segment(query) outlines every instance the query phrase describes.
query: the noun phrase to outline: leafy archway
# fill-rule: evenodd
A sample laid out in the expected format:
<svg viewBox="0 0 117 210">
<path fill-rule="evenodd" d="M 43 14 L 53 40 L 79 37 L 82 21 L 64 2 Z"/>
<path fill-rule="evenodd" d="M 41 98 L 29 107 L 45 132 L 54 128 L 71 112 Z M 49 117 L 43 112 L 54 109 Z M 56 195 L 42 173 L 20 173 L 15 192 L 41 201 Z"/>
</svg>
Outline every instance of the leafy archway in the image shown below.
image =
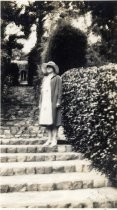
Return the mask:
<svg viewBox="0 0 117 210">
<path fill-rule="evenodd" d="M 64 73 L 66 70 L 77 67 L 85 66 L 86 62 L 86 57 L 85 59 L 87 44 L 87 39 L 84 33 L 68 24 L 63 24 L 65 25 L 58 26 L 58 27 L 53 33 L 50 39 L 48 47 L 45 58 L 45 62 L 47 62 L 51 60 L 55 62 L 59 66 L 60 70 L 60 74 Z"/>
</svg>

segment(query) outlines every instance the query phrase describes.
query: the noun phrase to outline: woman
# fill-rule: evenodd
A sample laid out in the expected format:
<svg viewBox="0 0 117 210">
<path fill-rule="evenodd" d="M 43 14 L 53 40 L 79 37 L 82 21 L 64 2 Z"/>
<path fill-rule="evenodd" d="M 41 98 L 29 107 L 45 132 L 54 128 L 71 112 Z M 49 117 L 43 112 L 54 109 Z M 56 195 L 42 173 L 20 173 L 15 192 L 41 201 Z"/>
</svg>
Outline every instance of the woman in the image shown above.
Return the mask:
<svg viewBox="0 0 117 210">
<path fill-rule="evenodd" d="M 52 61 L 45 63 L 42 66 L 42 71 L 44 75 L 44 77 L 42 83 L 41 93 L 40 97 L 39 108 L 40 112 L 39 117 L 39 124 L 46 127 L 48 132 L 48 137 L 49 137 L 47 141 L 44 145 L 45 146 L 49 145 L 52 146 L 52 147 L 57 145 L 57 137 L 58 129 L 61 124 L 61 103 L 62 85 L 62 80 L 60 76 L 58 75 L 59 71 L 59 69 L 57 65 Z"/>
</svg>

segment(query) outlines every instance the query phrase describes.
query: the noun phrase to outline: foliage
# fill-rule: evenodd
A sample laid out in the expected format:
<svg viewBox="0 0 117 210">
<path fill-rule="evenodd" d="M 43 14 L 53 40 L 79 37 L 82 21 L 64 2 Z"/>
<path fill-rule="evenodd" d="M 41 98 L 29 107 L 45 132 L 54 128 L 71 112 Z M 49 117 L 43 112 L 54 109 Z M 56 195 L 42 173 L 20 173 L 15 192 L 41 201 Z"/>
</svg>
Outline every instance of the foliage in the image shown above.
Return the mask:
<svg viewBox="0 0 117 210">
<path fill-rule="evenodd" d="M 4 49 L 10 58 L 12 54 L 12 49 L 16 48 L 21 49 L 22 45 L 17 43 L 17 40 L 21 38 L 28 38 L 32 24 L 36 24 L 37 28 L 37 42 L 35 48 L 37 59 L 39 54 L 38 65 L 41 61 L 40 56 L 43 50 L 43 43 L 44 23 L 48 18 L 48 14 L 51 14 L 51 26 L 54 18 L 55 20 L 56 18 L 55 14 L 59 15 L 60 19 L 64 19 L 66 17 L 73 17 L 75 18 L 81 15 L 85 15 L 87 12 L 91 12 L 92 16 L 92 24 L 89 30 L 93 30 L 97 35 L 101 35 L 102 39 L 101 45 L 97 47 L 97 45 L 92 48 L 89 52 L 88 56 L 90 57 L 88 65 L 93 66 L 94 64 L 97 65 L 104 60 L 108 60 L 116 62 L 116 35 L 115 31 L 116 15 L 116 9 L 117 3 L 113 1 L 106 2 L 76 1 L 37 1 L 31 2 L 27 5 L 23 5 L 19 8 L 17 5 L 17 2 L 13 1 L 14 2 L 8 1 L 2 1 L 1 4 L 1 36 L 2 40 L 1 45 L 2 50 Z M 24 32 L 24 35 L 16 36 L 18 35 L 13 35 L 9 36 L 9 40 L 7 42 L 5 39 L 5 29 L 8 24 L 13 22 L 18 26 L 22 26 L 22 32 Z M 32 75 L 34 75 L 37 68 L 37 63 L 36 59 L 33 59 L 33 55 L 34 49 L 33 49 L 29 56 L 29 80 L 29 84 L 32 84 Z M 64 71 L 64 66 L 62 66 L 60 60 L 58 63 L 62 72 Z M 63 54 L 63 60 L 69 61 L 68 57 L 64 59 L 65 53 Z M 75 63 L 74 59 L 69 59 L 74 62 L 75 67 L 80 65 Z M 58 53 L 59 55 L 56 54 L 56 58 L 55 60 L 59 59 L 60 53 Z M 71 68 L 69 63 L 67 69 Z M 94 53 L 96 55 L 96 59 L 94 59 Z M 81 54 L 85 52 L 85 46 L 84 50 Z M 78 57 L 80 58 L 80 52 Z M 74 54 L 72 57 L 75 58 Z M 72 53 L 76 54 L 74 51 Z M 66 35 L 66 39 L 68 38 Z"/>
<path fill-rule="evenodd" d="M 38 77 L 37 73 L 38 67 L 37 67 L 41 62 L 41 54 L 42 50 L 41 41 L 43 33 L 43 24 L 45 20 L 45 16 L 54 9 L 53 2 L 39 1 L 35 1 L 27 7 L 28 15 L 33 17 L 33 23 L 36 23 L 37 27 L 37 41 L 36 45 L 31 51 L 28 56 L 29 67 L 28 82 L 29 85 L 33 85 L 33 80 L 35 80 L 34 77 Z M 35 84 L 35 81 L 34 82 Z"/>
<path fill-rule="evenodd" d="M 4 79 L 4 82 L 2 86 L 1 97 L 1 101 L 4 102 L 6 100 L 9 88 L 12 84 L 13 79 L 11 75 L 7 75 Z"/>
<path fill-rule="evenodd" d="M 40 88 L 42 83 L 43 75 L 43 74 L 41 70 L 41 66 L 39 65 L 37 65 L 37 68 L 36 73 L 33 80 L 34 91 L 35 95 L 35 99 L 37 106 L 39 105 L 39 101 L 40 93 L 41 88 Z"/>
<path fill-rule="evenodd" d="M 2 100 L 4 101 L 7 96 L 7 92 L 9 88 L 9 87 L 12 83 L 13 79 L 9 71 L 9 69 L 11 62 L 12 49 L 16 47 L 20 48 L 23 46 L 21 45 L 16 43 L 16 36 L 13 35 L 9 36 L 9 40 L 6 41 L 5 38 L 5 30 L 7 25 L 12 22 L 17 20 L 18 18 L 18 14 L 20 13 L 21 9 L 20 7 L 18 10 L 15 2 L 2 1 L 4 2 L 1 2 L 1 49 L 2 47 L 1 56 L 1 90 Z"/>
<path fill-rule="evenodd" d="M 21 48 L 21 45 L 16 43 L 16 39 L 17 37 L 16 35 L 12 35 L 10 36 L 8 41 L 5 41 L 5 32 L 6 26 L 10 23 L 16 22 L 15 23 L 15 24 L 20 25 L 20 13 L 22 9 L 23 8 L 17 8 L 17 6 L 16 2 L 12 2 L 4 1 L 2 2 L 1 3 L 1 20 L 2 18 L 1 24 L 2 22 L 1 26 L 1 30 L 2 34 L 1 32 L 2 43 L 1 47 L 6 49 L 9 55 L 11 56 L 11 51 L 13 46 L 13 48 L 17 47 Z"/>
<path fill-rule="evenodd" d="M 60 74 L 64 73 L 67 70 L 71 68 L 81 66 L 85 66 L 86 62 L 86 57 L 85 59 L 86 53 L 87 43 L 85 34 L 79 30 L 71 26 L 70 24 L 66 23 L 63 22 L 62 24 L 58 26 L 58 27 L 53 34 L 50 40 L 48 48 L 46 55 L 46 61 L 53 60 L 59 66 L 60 70 Z"/>
<path fill-rule="evenodd" d="M 3 50 L 2 52 L 1 61 L 1 70 L 2 68 L 1 75 L 1 101 L 3 102 L 7 96 L 8 91 L 9 87 L 11 84 L 12 79 L 8 73 L 8 69 L 10 68 L 8 68 L 10 64 L 10 58 L 6 52 L 6 51 Z"/>
<path fill-rule="evenodd" d="M 94 3 L 95 2 L 89 1 L 85 1 L 84 3 L 85 7 L 85 11 L 91 11 L 92 15 L 92 26 L 91 26 L 93 31 L 98 34 L 101 34 L 102 40 L 102 44 L 100 48 L 100 53 L 101 55 L 105 55 L 106 59 L 111 61 L 112 62 L 116 62 L 117 53 L 116 49 L 117 45 L 116 32 L 115 26 L 116 28 L 116 20 L 117 2 L 115 1 L 106 1 L 108 2 L 102 1 L 98 1 Z"/>
<path fill-rule="evenodd" d="M 5 78 L 8 70 L 8 66 L 10 63 L 10 58 L 4 49 L 1 54 L 1 70 L 2 68 L 1 75 L 1 99 L 4 100 L 3 98 L 6 96 L 7 91 L 7 87 L 6 83 L 7 79 Z"/>
<path fill-rule="evenodd" d="M 21 25 L 24 33 L 24 38 L 27 38 L 30 33 L 30 29 L 33 23 L 37 25 L 37 46 L 40 53 L 41 49 L 41 40 L 43 33 L 43 27 L 44 21 L 48 18 L 47 14 L 51 13 L 54 16 L 55 13 L 59 14 L 61 18 L 65 18 L 63 17 L 68 16 L 70 17 L 72 15 L 75 19 L 75 15 L 83 15 L 87 13 L 87 12 L 91 12 L 92 14 L 92 23 L 91 27 L 93 31 L 99 35 L 100 33 L 102 37 L 102 45 L 100 49 L 101 54 L 107 56 L 105 57 L 109 59 L 115 61 L 116 57 L 116 35 L 115 31 L 116 17 L 116 9 L 117 5 L 116 1 L 102 2 L 98 1 L 94 3 L 95 2 L 89 1 L 69 1 L 71 2 L 64 1 L 60 2 L 52 1 L 41 1 L 29 2 L 29 5 L 22 5 L 19 9 L 16 2 L 4 2 L 4 0 L 1 4 L 2 18 L 3 22 L 2 23 L 2 35 L 4 32 L 4 30 L 7 24 L 11 22 L 15 22 L 16 25 Z M 16 40 L 15 36 L 13 40 Z M 25 10 L 22 12 L 23 8 Z"/>
<path fill-rule="evenodd" d="M 34 47 L 31 51 L 28 56 L 28 83 L 29 85 L 33 85 L 33 80 L 34 76 L 38 76 L 37 72 L 38 68 L 38 64 L 40 60 L 40 58 L 37 48 Z"/>
<path fill-rule="evenodd" d="M 74 69 L 70 70 L 63 74 L 63 97 L 62 101 L 63 105 L 63 121 L 64 125 L 65 133 L 68 139 L 74 147 L 75 150 L 80 151 L 84 153 L 86 157 L 90 158 L 95 166 L 104 172 L 108 174 L 109 177 L 115 177 L 116 173 L 116 166 L 117 166 L 115 158 L 116 154 L 116 121 L 115 117 L 116 113 L 116 86 L 117 82 L 116 79 L 117 65 L 110 63 L 110 64 L 99 67 L 101 68 L 94 67 Z"/>
<path fill-rule="evenodd" d="M 11 83 L 11 85 L 15 86 L 19 85 L 19 80 L 18 82 L 19 76 L 19 69 L 17 64 L 15 63 L 11 63 L 8 67 L 7 75 L 10 75 L 8 76 L 12 78 Z"/>
<path fill-rule="evenodd" d="M 100 49 L 101 45 L 98 41 L 97 43 L 92 45 L 93 46 L 87 46 L 86 54 L 87 66 L 89 67 L 94 66 L 98 66 L 96 67 L 103 65 L 107 62 L 107 60 L 104 55 L 100 55 Z"/>
<path fill-rule="evenodd" d="M 112 62 L 116 62 L 117 53 L 116 48 L 117 48 L 116 29 L 115 30 L 116 24 L 116 14 L 117 2 L 115 1 L 102 2 L 98 1 L 97 2 L 87 1 L 77 1 L 67 2 L 63 1 L 59 3 L 61 4 L 56 5 L 57 14 L 59 14 L 60 18 L 70 17 L 69 18 L 69 22 L 71 17 L 78 18 L 78 14 L 80 18 L 80 16 L 84 16 L 89 11 L 92 15 L 92 23 L 88 30 L 87 34 L 92 31 L 93 32 L 97 35 L 101 35 L 101 43 L 98 47 L 99 56 L 98 56 L 98 52 L 96 61 L 95 65 L 101 61 L 102 62 L 104 58 L 104 60 Z M 97 50 L 94 45 L 92 49 L 93 49 L 94 54 L 96 54 Z M 103 59 L 98 59 L 98 57 L 102 58 Z"/>
</svg>

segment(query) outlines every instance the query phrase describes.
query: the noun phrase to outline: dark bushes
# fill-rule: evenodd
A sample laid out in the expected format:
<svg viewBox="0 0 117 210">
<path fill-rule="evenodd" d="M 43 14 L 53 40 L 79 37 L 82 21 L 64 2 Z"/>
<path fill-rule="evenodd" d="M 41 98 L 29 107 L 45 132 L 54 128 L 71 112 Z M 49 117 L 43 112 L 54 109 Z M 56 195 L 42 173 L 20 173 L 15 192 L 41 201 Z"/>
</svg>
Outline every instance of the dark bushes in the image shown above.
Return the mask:
<svg viewBox="0 0 117 210">
<path fill-rule="evenodd" d="M 86 53 L 87 43 L 87 39 L 84 33 L 81 31 L 73 27 L 69 24 L 63 22 L 62 24 L 57 27 L 57 28 L 53 33 L 50 39 L 48 49 L 46 53 L 46 56 L 45 61 L 47 62 L 51 60 L 53 61 L 59 66 L 60 70 L 60 74 L 63 74 L 66 70 L 80 66 L 80 67 L 85 66 L 86 62 Z"/>
<path fill-rule="evenodd" d="M 8 90 L 9 88 L 12 83 L 12 78 L 10 74 L 9 73 L 9 68 L 11 61 L 10 62 L 10 57 L 9 57 L 7 52 L 4 50 L 2 50 L 1 55 L 1 102 L 5 102 L 4 101 L 7 97 Z"/>
<path fill-rule="evenodd" d="M 40 62 L 40 56 L 38 51 L 36 47 L 34 47 L 31 51 L 28 56 L 28 85 L 31 86 L 33 85 L 33 81 L 35 76 L 37 76 L 38 65 Z"/>
<path fill-rule="evenodd" d="M 18 77 L 19 79 L 19 69 L 17 64 L 15 63 L 11 63 L 8 67 L 8 69 L 7 74 L 12 78 L 12 82 L 11 85 L 16 86 L 20 85 L 19 84 Z"/>
<path fill-rule="evenodd" d="M 73 145 L 75 150 L 80 151 L 84 153 L 86 157 L 90 158 L 95 166 L 104 172 L 108 174 L 111 178 L 116 176 L 116 166 L 115 162 L 116 150 L 116 121 L 115 117 L 116 111 L 116 86 L 117 82 L 115 81 L 116 77 L 117 65 L 112 64 L 108 64 L 99 68 L 96 67 L 73 69 L 63 74 L 63 121 L 65 132 L 68 139 Z"/>
</svg>

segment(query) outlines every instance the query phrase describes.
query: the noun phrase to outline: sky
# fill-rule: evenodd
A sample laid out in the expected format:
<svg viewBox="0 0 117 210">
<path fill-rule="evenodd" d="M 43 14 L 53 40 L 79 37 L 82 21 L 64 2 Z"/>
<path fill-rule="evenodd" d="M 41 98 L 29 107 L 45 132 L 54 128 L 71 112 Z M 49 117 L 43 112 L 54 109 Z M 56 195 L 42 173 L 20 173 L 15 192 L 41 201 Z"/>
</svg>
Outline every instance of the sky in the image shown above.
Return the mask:
<svg viewBox="0 0 117 210">
<path fill-rule="evenodd" d="M 23 46 L 22 52 L 26 54 L 30 52 L 30 51 L 35 45 L 37 40 L 36 31 L 36 26 L 34 23 L 31 28 L 31 33 L 28 39 L 27 40 L 25 39 L 19 39 L 18 42 L 19 43 L 23 44 L 24 48 Z"/>
<path fill-rule="evenodd" d="M 23 5 L 29 5 L 29 2 L 34 2 L 36 0 L 16 0 L 17 6 L 20 7 Z"/>
</svg>

